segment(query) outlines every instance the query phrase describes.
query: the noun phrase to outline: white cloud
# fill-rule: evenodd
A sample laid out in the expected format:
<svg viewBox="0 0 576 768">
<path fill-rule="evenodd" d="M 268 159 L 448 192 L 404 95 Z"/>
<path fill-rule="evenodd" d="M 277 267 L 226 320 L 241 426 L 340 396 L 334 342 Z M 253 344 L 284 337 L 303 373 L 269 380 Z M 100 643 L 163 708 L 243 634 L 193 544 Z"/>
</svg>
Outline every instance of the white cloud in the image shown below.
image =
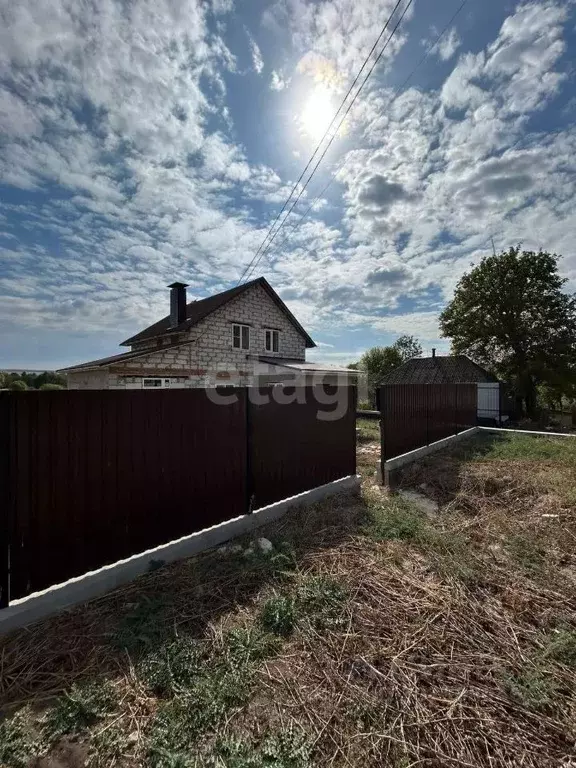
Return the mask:
<svg viewBox="0 0 576 768">
<path fill-rule="evenodd" d="M 444 35 L 434 48 L 433 52 L 437 54 L 441 60 L 446 61 L 452 57 L 461 45 L 461 40 L 456 29 L 453 26 L 448 33 L 449 34 Z"/>
<path fill-rule="evenodd" d="M 327 60 L 347 79 L 359 69 L 367 53 L 372 47 L 380 31 L 396 5 L 396 0 L 375 0 L 371 2 L 357 2 L 353 0 L 323 0 L 319 3 L 312 0 L 278 0 L 264 15 L 263 22 L 272 33 L 285 37 L 288 27 L 295 48 L 302 52 L 310 52 Z M 383 65 L 392 60 L 405 41 L 404 21 L 392 39 L 382 58 Z M 406 22 L 411 18 L 413 11 L 412 5 L 404 17 Z M 398 19 L 396 15 L 390 27 Z"/>
<path fill-rule="evenodd" d="M 273 70 L 271 75 L 270 86 L 271 89 L 277 91 L 281 91 L 288 87 L 290 80 L 289 78 L 285 78 L 282 74 L 275 70 Z"/>
<path fill-rule="evenodd" d="M 260 49 L 258 45 L 251 34 L 246 29 L 246 33 L 248 37 L 251 52 L 253 67 L 255 71 L 259 74 L 261 74 L 264 68 L 264 63 L 262 55 Z"/>
</svg>

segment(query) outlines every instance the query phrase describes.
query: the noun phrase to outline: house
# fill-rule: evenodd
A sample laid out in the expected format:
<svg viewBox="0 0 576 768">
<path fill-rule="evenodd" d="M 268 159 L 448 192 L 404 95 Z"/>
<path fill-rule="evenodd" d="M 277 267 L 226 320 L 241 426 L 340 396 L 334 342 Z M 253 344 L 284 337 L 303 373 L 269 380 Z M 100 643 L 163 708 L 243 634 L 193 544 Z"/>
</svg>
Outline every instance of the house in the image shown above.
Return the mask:
<svg viewBox="0 0 576 768">
<path fill-rule="evenodd" d="M 316 346 L 312 339 L 266 280 L 261 277 L 215 295 L 187 303 L 186 284 L 177 282 L 170 285 L 170 311 L 168 315 L 120 344 L 131 349 L 121 354 L 82 363 L 58 371 L 66 375 L 69 389 L 142 389 L 184 388 L 229 385 L 242 386 L 288 382 L 306 384 L 314 382 L 355 383 L 355 378 L 348 369 L 306 362 L 306 350 Z"/>
<path fill-rule="evenodd" d="M 478 385 L 478 418 L 480 422 L 485 421 L 501 423 L 509 417 L 501 415 L 501 388 L 499 380 L 486 370 L 464 355 L 446 356 L 437 356 L 433 348 L 431 357 L 423 358 L 414 358 L 397 367 L 381 380 L 380 384 L 384 385 L 393 384 L 432 384 L 455 383 L 473 383 Z"/>
</svg>

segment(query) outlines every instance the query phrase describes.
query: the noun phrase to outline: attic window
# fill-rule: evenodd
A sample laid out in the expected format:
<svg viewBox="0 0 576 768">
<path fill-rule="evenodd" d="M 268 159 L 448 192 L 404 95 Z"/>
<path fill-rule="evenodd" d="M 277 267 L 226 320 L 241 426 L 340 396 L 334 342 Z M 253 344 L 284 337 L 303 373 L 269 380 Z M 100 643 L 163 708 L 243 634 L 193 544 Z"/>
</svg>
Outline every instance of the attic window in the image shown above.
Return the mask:
<svg viewBox="0 0 576 768">
<path fill-rule="evenodd" d="M 265 348 L 267 352 L 279 352 L 279 331 L 272 329 L 265 329 Z"/>
<path fill-rule="evenodd" d="M 232 326 L 232 345 L 234 349 L 238 349 L 249 350 L 250 346 L 250 326 L 235 323 Z"/>
</svg>

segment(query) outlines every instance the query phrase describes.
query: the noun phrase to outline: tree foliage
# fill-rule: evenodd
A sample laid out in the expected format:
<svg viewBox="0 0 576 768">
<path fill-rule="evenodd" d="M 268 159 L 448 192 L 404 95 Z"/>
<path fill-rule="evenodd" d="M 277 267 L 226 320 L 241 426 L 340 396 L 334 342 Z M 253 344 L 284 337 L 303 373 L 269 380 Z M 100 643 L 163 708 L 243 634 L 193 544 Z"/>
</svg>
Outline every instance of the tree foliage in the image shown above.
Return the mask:
<svg viewBox="0 0 576 768">
<path fill-rule="evenodd" d="M 25 385 L 24 389 L 37 389 L 43 390 L 50 389 L 66 389 L 66 378 L 52 371 L 44 371 L 43 373 L 25 372 L 0 372 L 0 388 L 6 388 L 13 389 L 12 384 L 16 382 L 21 382 Z M 15 389 L 19 390 L 23 389 L 19 384 Z"/>
<path fill-rule="evenodd" d="M 8 388 L 13 391 L 24 391 L 28 389 L 28 388 L 24 380 L 19 379 L 11 381 Z"/>
<path fill-rule="evenodd" d="M 558 273 L 559 256 L 545 252 L 522 251 L 513 247 L 499 254 L 486 257 L 459 281 L 453 299 L 440 316 L 440 325 L 443 335 L 451 338 L 454 354 L 465 354 L 511 383 L 518 398 L 523 400 L 530 416 L 535 412 L 537 385 L 545 384 L 558 390 L 573 388 L 576 381 L 576 297 L 562 291 L 566 281 Z"/>
<path fill-rule="evenodd" d="M 398 367 L 403 361 L 401 354 L 394 346 L 385 346 L 387 347 L 376 346 L 366 351 L 362 356 L 359 363 L 360 370 L 361 369 L 376 381 L 381 379 L 396 367 Z"/>
<path fill-rule="evenodd" d="M 393 346 L 400 354 L 403 363 L 414 358 L 418 358 L 422 356 L 422 347 L 417 339 L 411 335 L 401 335 L 396 341 Z"/>
</svg>

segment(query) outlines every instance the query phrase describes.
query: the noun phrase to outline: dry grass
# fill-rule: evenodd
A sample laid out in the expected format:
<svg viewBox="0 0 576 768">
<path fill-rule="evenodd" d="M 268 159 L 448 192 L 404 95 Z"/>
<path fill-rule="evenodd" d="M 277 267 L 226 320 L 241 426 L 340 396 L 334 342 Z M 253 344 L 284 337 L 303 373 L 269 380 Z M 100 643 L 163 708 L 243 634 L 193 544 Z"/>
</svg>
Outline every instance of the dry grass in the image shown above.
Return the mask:
<svg viewBox="0 0 576 768">
<path fill-rule="evenodd" d="M 539 446 L 545 455 L 533 456 L 534 449 L 481 441 L 452 455 L 441 453 L 404 473 L 402 484 L 424 491 L 441 504 L 437 515 L 423 514 L 373 485 L 377 446 L 368 440 L 360 443 L 359 466 L 364 478 L 363 498 L 344 496 L 310 509 L 298 511 L 264 533 L 277 544 L 272 557 L 212 553 L 156 572 L 113 594 L 4 640 L 0 650 L 3 702 L 33 707 L 20 712 L 31 758 L 49 752 L 36 766 L 92 766 L 220 766 L 224 768 L 384 766 L 567 767 L 573 764 L 576 734 L 576 600 L 573 553 L 575 529 L 573 458 L 561 455 L 557 446 Z M 75 731 L 46 740 L 47 722 Z M 81 687 L 86 679 L 98 683 L 95 692 Z M 98 687 L 105 678 L 114 694 Z M 68 699 L 49 699 L 68 690 Z"/>
</svg>

